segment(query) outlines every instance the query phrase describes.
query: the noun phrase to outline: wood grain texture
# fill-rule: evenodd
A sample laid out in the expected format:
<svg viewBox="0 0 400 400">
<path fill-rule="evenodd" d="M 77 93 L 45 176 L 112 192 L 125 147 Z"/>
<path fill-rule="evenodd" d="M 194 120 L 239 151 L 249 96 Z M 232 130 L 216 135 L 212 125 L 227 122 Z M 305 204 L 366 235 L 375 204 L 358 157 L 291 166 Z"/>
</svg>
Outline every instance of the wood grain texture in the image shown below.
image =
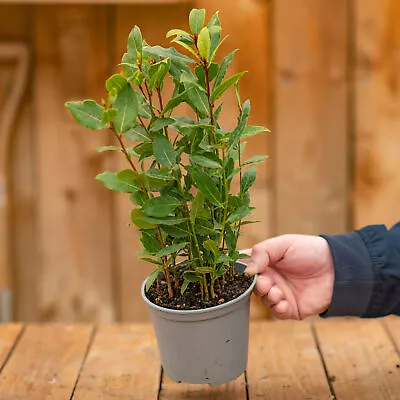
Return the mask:
<svg viewBox="0 0 400 400">
<path fill-rule="evenodd" d="M 275 159 L 275 191 L 276 233 L 341 233 L 348 227 L 348 167 L 347 118 L 348 114 L 347 95 L 347 62 L 348 2 L 344 0 L 284 0 L 275 2 L 274 12 L 274 57 L 276 62 L 275 77 L 275 114 L 274 129 L 275 147 L 273 155 Z"/>
<path fill-rule="evenodd" d="M 26 121 L 27 91 L 29 60 L 29 53 L 28 48 L 23 42 L 27 38 L 26 17 L 21 7 L 0 6 L 0 13 L 0 287 L 3 303 L 0 312 L 0 320 L 9 322 L 13 317 L 12 303 L 5 304 L 6 297 L 10 299 L 11 292 L 16 286 L 15 278 L 16 260 L 15 248 L 12 237 L 14 222 L 11 217 L 13 206 L 12 180 L 13 176 L 13 167 L 16 163 L 15 155 L 15 137 L 23 135 L 29 144 L 29 129 L 22 124 Z M 5 12 L 14 19 L 14 25 L 12 26 L 4 20 Z M 31 187 L 28 182 L 25 193 L 27 197 L 22 200 L 29 200 Z M 29 209 L 27 217 L 27 231 L 29 231 L 30 223 L 31 209 Z M 29 155 L 20 164 L 26 167 L 29 162 Z M 31 246 L 25 242 L 29 250 Z"/>
<path fill-rule="evenodd" d="M 44 326 L 30 325 L 25 330 L 18 344 L 0 376 L 0 391 L 2 400 L 64 400 L 70 398 L 90 341 L 92 330 L 91 326 L 67 325 L 50 325 Z"/>
<path fill-rule="evenodd" d="M 315 326 L 323 357 L 337 398 L 345 400 L 368 400 L 389 399 L 394 400 L 398 398 L 400 371 L 396 366 L 399 362 L 399 358 L 393 345 L 383 326 L 379 320 L 336 319 L 332 320 L 318 321 Z"/>
<path fill-rule="evenodd" d="M 234 380 L 226 384 L 215 386 L 196 384 L 188 384 L 182 383 L 178 384 L 174 382 L 164 373 L 159 400 L 184 400 L 188 399 L 193 400 L 200 400 L 204 399 L 211 400 L 229 400 L 233 399 L 238 400 L 246 400 L 246 384 L 244 374 Z"/>
<path fill-rule="evenodd" d="M 400 329 L 400 318 L 397 316 L 390 316 L 385 318 L 382 322 L 396 347 L 397 352 L 400 357 L 400 339 L 399 335 Z M 396 368 L 400 368 L 400 363 L 396 364 Z"/>
<path fill-rule="evenodd" d="M 103 325 L 98 330 L 85 363 L 84 369 L 77 386 L 74 396 L 74 400 L 111 400 L 115 399 L 124 400 L 144 400 L 157 398 L 160 382 L 161 367 L 154 333 L 151 325 Z"/>
<path fill-rule="evenodd" d="M 356 121 L 355 154 L 356 166 L 355 172 L 354 213 L 354 222 L 356 227 L 375 223 L 391 225 L 400 219 L 397 211 L 400 198 L 400 166 L 398 152 L 400 145 L 400 61 L 398 56 L 400 49 L 400 27 L 398 23 L 400 16 L 400 3 L 396 0 L 369 0 L 363 1 L 357 0 L 355 4 L 356 27 L 355 25 L 356 45 L 355 87 Z"/>
<path fill-rule="evenodd" d="M 7 3 L 12 4 L 23 4 L 46 5 L 86 5 L 90 4 L 97 5 L 108 5 L 131 4 L 140 5 L 147 4 L 155 5 L 172 4 L 170 5 L 188 3 L 192 0 L 7 0 Z"/>
<path fill-rule="evenodd" d="M 248 375 L 249 394 L 250 400 L 258 398 L 276 400 L 284 399 L 297 400 L 309 398 L 314 399 L 330 399 L 330 392 L 310 326 L 307 322 L 293 322 L 271 321 L 267 323 L 257 322 L 250 325 L 249 359 L 247 371 Z"/>
<path fill-rule="evenodd" d="M 116 230 L 118 259 L 117 264 L 119 268 L 119 309 L 121 321 L 146 321 L 149 317 L 147 309 L 141 297 L 140 289 L 143 281 L 154 268 L 151 264 L 139 260 L 138 251 L 142 249 L 138 230 L 134 227 L 127 227 L 132 206 L 129 200 L 128 196 L 117 193 L 115 197 L 116 213 Z M 116 26 L 115 45 L 116 51 L 114 64 L 117 65 L 126 50 L 127 39 L 132 28 L 137 25 L 141 28 L 143 37 L 151 45 L 161 44 L 167 47 L 169 41 L 165 37 L 167 31 L 173 28 L 184 24 L 190 8 L 186 5 L 177 5 L 173 8 L 162 4 L 156 11 L 149 5 L 140 7 L 124 6 L 118 6 L 116 14 Z M 126 160 L 120 156 L 115 162 L 115 170 L 126 169 Z"/>
<path fill-rule="evenodd" d="M 12 349 L 16 342 L 18 337 L 23 329 L 22 325 L 18 324 L 0 324 L 0 371 L 1 371 Z"/>
<path fill-rule="evenodd" d="M 111 263 L 111 240 L 110 193 L 104 190 L 102 185 L 93 178 L 106 168 L 106 161 L 96 152 L 96 148 L 108 142 L 107 132 L 91 132 L 79 127 L 64 107 L 64 101 L 88 98 L 101 99 L 105 92 L 104 81 L 109 75 L 108 11 L 106 7 L 39 6 L 35 9 L 34 24 L 34 43 L 36 58 L 36 65 L 34 77 L 34 91 L 36 132 L 35 145 L 37 153 L 38 193 L 38 232 L 40 243 L 39 256 L 40 266 L 38 284 L 40 319 L 50 321 L 70 320 L 81 321 L 112 321 L 115 317 L 113 298 Z"/>
<path fill-rule="evenodd" d="M 35 169 L 33 145 L 34 139 L 34 131 L 32 121 L 32 98 L 31 94 L 32 54 L 28 45 L 31 35 L 30 25 L 31 11 L 30 6 L 18 5 L 0 5 L 0 47 L 8 43 L 17 50 L 18 57 L 12 71 L 6 72 L 4 68 L 6 64 L 2 64 L 1 81 L 0 107 L 5 113 L 4 101 L 10 102 L 9 91 L 15 92 L 18 87 L 22 95 L 15 107 L 14 119 L 9 133 L 10 137 L 9 146 L 0 145 L 1 149 L 8 152 L 8 161 L 6 161 L 6 177 L 8 181 L 8 192 L 7 199 L 9 204 L 8 227 L 0 222 L 0 229 L 5 228 L 8 232 L 8 255 L 0 249 L 0 254 L 8 258 L 8 268 L 10 272 L 13 307 L 13 319 L 31 321 L 37 319 L 37 298 L 35 280 L 37 269 L 37 262 L 36 251 L 37 247 L 35 201 Z"/>
</svg>

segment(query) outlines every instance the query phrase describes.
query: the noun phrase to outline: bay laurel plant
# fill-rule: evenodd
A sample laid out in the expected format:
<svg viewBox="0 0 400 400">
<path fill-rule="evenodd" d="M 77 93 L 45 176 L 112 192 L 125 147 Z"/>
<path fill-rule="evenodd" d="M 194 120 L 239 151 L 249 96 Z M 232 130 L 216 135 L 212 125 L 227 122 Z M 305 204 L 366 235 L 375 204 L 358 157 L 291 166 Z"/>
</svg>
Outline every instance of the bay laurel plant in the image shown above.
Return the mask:
<svg viewBox="0 0 400 400">
<path fill-rule="evenodd" d="M 191 283 L 201 294 L 201 298 L 206 301 L 217 296 L 215 287 L 224 288 L 234 276 L 234 265 L 238 258 L 237 243 L 243 225 L 254 222 L 244 220 L 252 213 L 249 191 L 256 178 L 256 165 L 267 157 L 263 155 L 243 160 L 244 139 L 267 130 L 263 127 L 247 125 L 250 112 L 250 100 L 241 103 L 238 82 L 245 72 L 229 75 L 228 70 L 234 56 L 235 50 L 220 59 L 218 52 L 226 37 L 222 38 L 218 12 L 205 25 L 205 9 L 193 9 L 189 16 L 190 32 L 174 28 L 165 35 L 172 40 L 176 47 L 165 48 L 158 45 L 153 46 L 144 41 L 139 27 L 135 26 L 129 35 L 126 53 L 122 57 L 121 72 L 110 77 L 105 84 L 109 96 L 100 104 L 93 100 L 67 102 L 66 106 L 79 124 L 92 130 L 111 130 L 116 139 L 113 145 L 99 148 L 99 151 L 118 151 L 126 160 L 127 168 L 118 172 L 105 171 L 96 177 L 110 190 L 126 193 L 132 202 L 131 221 L 141 231 L 142 259 L 156 266 L 147 279 L 147 291 L 161 273 L 167 285 L 169 298 L 184 294 Z M 224 96 L 229 89 L 236 94 L 238 109 L 231 110 L 236 126 L 233 130 L 227 130 L 218 123 Z M 181 103 L 188 105 L 191 112 L 183 116 L 178 113 Z M 168 79 L 171 94 L 167 97 L 165 87 Z"/>
</svg>

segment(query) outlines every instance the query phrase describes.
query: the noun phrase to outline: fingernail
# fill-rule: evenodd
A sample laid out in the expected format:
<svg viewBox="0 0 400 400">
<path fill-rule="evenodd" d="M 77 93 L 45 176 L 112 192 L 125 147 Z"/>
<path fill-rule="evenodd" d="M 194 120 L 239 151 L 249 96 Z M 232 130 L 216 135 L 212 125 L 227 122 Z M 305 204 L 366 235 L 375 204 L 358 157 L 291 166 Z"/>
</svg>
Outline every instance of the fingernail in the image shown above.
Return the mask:
<svg viewBox="0 0 400 400">
<path fill-rule="evenodd" d="M 255 274 L 256 272 L 256 268 L 254 263 L 252 262 L 250 262 L 247 266 L 245 270 L 244 271 L 245 274 L 251 276 Z"/>
</svg>

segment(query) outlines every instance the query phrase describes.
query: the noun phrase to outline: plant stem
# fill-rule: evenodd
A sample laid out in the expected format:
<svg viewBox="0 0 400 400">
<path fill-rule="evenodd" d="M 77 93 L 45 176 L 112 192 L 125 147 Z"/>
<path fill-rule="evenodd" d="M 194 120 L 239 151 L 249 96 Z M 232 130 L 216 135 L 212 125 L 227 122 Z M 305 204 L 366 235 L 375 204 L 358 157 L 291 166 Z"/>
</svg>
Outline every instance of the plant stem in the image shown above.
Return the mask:
<svg viewBox="0 0 400 400">
<path fill-rule="evenodd" d="M 133 171 L 138 174 L 138 179 L 144 190 L 144 192 L 147 198 L 151 197 L 145 185 L 145 184 L 133 163 L 131 157 L 127 151 L 122 139 L 122 135 L 117 133 L 111 123 L 111 129 L 118 141 L 121 147 L 122 151 L 126 158 Z M 174 297 L 174 293 L 172 288 L 170 275 L 168 269 L 166 261 L 166 257 L 162 257 L 163 269 L 164 274 L 165 272 L 166 281 L 167 281 L 169 297 L 172 298 Z M 158 239 L 164 249 L 165 244 L 162 238 L 160 227 L 157 224 L 156 227 L 158 234 Z"/>
</svg>

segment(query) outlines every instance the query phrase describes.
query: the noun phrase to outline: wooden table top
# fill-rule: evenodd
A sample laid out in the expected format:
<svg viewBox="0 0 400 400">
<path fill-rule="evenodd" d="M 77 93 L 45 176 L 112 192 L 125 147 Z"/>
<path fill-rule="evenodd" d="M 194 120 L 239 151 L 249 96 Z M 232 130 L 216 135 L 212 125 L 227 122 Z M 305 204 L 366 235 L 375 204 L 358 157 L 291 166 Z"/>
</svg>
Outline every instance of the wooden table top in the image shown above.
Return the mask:
<svg viewBox="0 0 400 400">
<path fill-rule="evenodd" d="M 295 322 L 277 321 L 251 322 L 249 357 L 247 373 L 228 384 L 215 387 L 174 383 L 162 372 L 152 326 L 135 324 L 98 325 L 56 324 L 0 325 L 0 400 L 106 400 L 157 400 L 209 399 L 216 400 L 274 399 L 298 400 L 334 399 L 363 400 L 400 399 L 400 318 L 390 317 L 378 320 L 336 319 Z"/>
</svg>

